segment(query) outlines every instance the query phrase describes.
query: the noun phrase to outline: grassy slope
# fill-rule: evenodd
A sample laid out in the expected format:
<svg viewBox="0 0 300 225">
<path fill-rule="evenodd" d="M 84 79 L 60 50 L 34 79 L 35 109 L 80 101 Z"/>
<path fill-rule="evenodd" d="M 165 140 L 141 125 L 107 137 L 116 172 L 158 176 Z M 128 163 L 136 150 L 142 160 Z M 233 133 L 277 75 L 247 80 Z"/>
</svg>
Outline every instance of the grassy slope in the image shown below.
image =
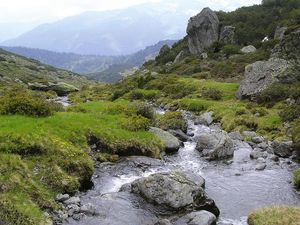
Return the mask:
<svg viewBox="0 0 300 225">
<path fill-rule="evenodd" d="M 250 214 L 248 221 L 249 225 L 299 225 L 300 223 L 300 208 L 298 207 L 292 208 L 294 207 L 278 206 L 273 206 L 275 207 L 266 208 L 257 210 Z"/>
<path fill-rule="evenodd" d="M 0 116 L 0 211 L 0 220 L 16 224 L 45 224 L 45 219 L 41 210 L 52 210 L 58 207 L 53 200 L 56 193 L 67 192 L 72 193 L 80 188 L 80 184 L 89 179 L 93 172 L 93 163 L 88 154 L 87 135 L 92 134 L 99 138 L 113 149 L 123 150 L 126 146 L 127 155 L 135 154 L 128 151 L 132 145 L 140 149 L 148 156 L 159 157 L 159 152 L 162 148 L 160 141 L 151 134 L 145 131 L 128 131 L 122 124 L 128 120 L 129 116 L 121 112 L 119 108 L 132 111 L 127 102 L 123 101 L 118 103 L 102 102 L 79 105 L 72 110 L 75 112 L 62 112 L 46 118 L 34 118 L 22 116 Z"/>
<path fill-rule="evenodd" d="M 63 82 L 79 87 L 83 85 L 92 83 L 85 78 L 71 72 L 66 71 L 42 64 L 40 62 L 10 53 L 0 49 L 0 86 L 4 85 L 4 86 L 16 84 L 20 84 L 20 80 L 25 84 L 35 81 L 40 81 Z"/>
</svg>

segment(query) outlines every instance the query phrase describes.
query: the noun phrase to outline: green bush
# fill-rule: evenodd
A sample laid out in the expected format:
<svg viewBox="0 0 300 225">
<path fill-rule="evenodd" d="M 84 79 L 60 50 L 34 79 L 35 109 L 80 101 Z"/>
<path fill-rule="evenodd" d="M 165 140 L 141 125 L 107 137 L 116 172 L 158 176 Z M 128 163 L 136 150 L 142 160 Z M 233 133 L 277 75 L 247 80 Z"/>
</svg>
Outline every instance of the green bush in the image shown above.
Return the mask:
<svg viewBox="0 0 300 225">
<path fill-rule="evenodd" d="M 296 119 L 300 118 L 300 106 L 299 104 L 295 104 L 295 105 L 285 107 L 279 114 L 283 121 L 286 122 L 290 122 Z"/>
<path fill-rule="evenodd" d="M 55 110 L 58 110 L 59 106 L 57 104 L 51 103 L 40 97 L 29 93 L 29 92 L 24 91 L 18 92 L 18 91 L 14 93 L 10 93 L 4 96 L 0 97 L 0 114 L 5 115 L 15 114 L 32 116 L 39 117 L 44 117 L 52 115 Z"/>
<path fill-rule="evenodd" d="M 159 95 L 159 91 L 155 90 L 149 90 L 138 89 L 131 91 L 129 94 L 129 99 L 132 100 L 146 100 L 151 101 L 156 100 Z"/>
<path fill-rule="evenodd" d="M 225 45 L 222 50 L 224 54 L 225 54 L 227 58 L 231 55 L 239 54 L 240 52 L 240 47 L 236 45 L 228 44 L 229 45 Z"/>
<path fill-rule="evenodd" d="M 139 131 L 148 130 L 150 126 L 150 120 L 144 117 L 139 115 L 140 116 L 132 116 L 127 118 L 126 121 L 123 122 L 122 127 L 127 130 L 132 131 Z"/>
<path fill-rule="evenodd" d="M 185 132 L 187 131 L 187 123 L 183 116 L 181 112 L 166 112 L 166 113 L 158 118 L 157 122 L 157 126 L 164 130 L 168 130 L 171 129 L 175 130 L 179 129 Z"/>
<path fill-rule="evenodd" d="M 203 89 L 201 93 L 202 97 L 207 98 L 205 99 L 220 100 L 222 97 L 222 92 L 219 90 L 213 88 L 209 88 L 207 89 Z"/>
<path fill-rule="evenodd" d="M 135 110 L 137 115 L 142 116 L 148 119 L 153 120 L 154 116 L 154 111 L 152 106 L 143 102 L 135 101 L 137 102 L 133 102 L 132 105 Z"/>
</svg>

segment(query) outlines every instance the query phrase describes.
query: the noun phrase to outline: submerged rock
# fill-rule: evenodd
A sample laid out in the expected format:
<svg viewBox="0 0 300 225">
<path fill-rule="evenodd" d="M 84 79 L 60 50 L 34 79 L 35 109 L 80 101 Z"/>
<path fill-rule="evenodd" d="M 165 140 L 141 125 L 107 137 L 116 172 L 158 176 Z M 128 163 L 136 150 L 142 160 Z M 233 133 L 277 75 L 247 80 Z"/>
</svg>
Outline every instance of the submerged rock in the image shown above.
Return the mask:
<svg viewBox="0 0 300 225">
<path fill-rule="evenodd" d="M 224 159 L 232 157 L 234 153 L 234 144 L 232 140 L 225 131 L 212 131 L 209 133 L 205 133 L 200 135 L 198 138 L 196 149 L 200 152 L 201 152 L 202 156 L 208 157 L 209 161 L 210 160 Z"/>
<path fill-rule="evenodd" d="M 187 178 L 184 174 L 177 172 L 173 172 L 169 173 L 160 173 L 152 175 L 148 177 L 139 179 L 135 181 L 131 184 L 132 192 L 137 194 L 143 197 L 149 202 L 166 208 L 170 210 L 179 211 L 190 211 L 194 209 L 201 209 L 206 210 L 211 212 L 217 216 L 219 215 L 219 211 L 213 200 L 207 197 L 206 193 L 204 192 L 203 188 Z"/>
<path fill-rule="evenodd" d="M 195 55 L 199 55 L 204 52 L 202 51 L 206 48 L 210 46 L 219 39 L 219 21 L 218 17 L 215 12 L 208 8 L 204 8 L 199 14 L 191 18 L 188 24 L 187 30 L 188 36 L 188 46 L 191 53 Z"/>
<path fill-rule="evenodd" d="M 164 143 L 165 147 L 167 153 L 170 153 L 178 151 L 180 147 L 180 143 L 178 139 L 170 133 L 159 128 L 152 127 L 151 129 L 150 127 L 150 132 L 152 132 L 154 134 Z"/>
<path fill-rule="evenodd" d="M 182 217 L 175 222 L 174 221 L 174 225 L 215 225 L 217 219 L 215 215 L 207 211 L 201 210 L 203 211 L 193 212 Z"/>
</svg>

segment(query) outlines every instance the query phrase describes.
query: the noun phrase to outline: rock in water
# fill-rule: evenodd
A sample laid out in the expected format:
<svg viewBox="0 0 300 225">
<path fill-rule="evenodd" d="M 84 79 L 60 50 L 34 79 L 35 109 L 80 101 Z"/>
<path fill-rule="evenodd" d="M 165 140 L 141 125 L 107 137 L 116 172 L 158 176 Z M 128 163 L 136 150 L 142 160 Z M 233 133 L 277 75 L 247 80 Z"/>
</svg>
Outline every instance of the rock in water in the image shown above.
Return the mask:
<svg viewBox="0 0 300 225">
<path fill-rule="evenodd" d="M 170 153 L 178 151 L 180 147 L 180 143 L 178 139 L 170 133 L 161 129 L 153 127 L 151 129 L 150 127 L 150 132 L 152 132 L 154 134 L 164 143 L 165 147 L 167 153 Z"/>
<path fill-rule="evenodd" d="M 272 84 L 279 81 L 281 76 L 283 76 L 291 67 L 290 63 L 286 59 L 272 58 L 267 61 L 258 61 L 250 65 L 245 68 L 245 79 L 241 83 L 240 87 L 236 95 L 237 99 L 255 98 L 255 95 L 259 93 L 264 90 Z"/>
<path fill-rule="evenodd" d="M 201 134 L 198 138 L 196 149 L 201 152 L 202 156 L 206 156 L 209 160 L 213 160 L 224 159 L 232 157 L 234 153 L 234 144 L 232 140 L 225 131 L 210 131 L 212 132 L 208 133 Z"/>
<path fill-rule="evenodd" d="M 231 26 L 224 26 L 221 30 L 219 41 L 222 42 L 226 44 L 232 44 L 234 43 L 235 27 Z"/>
<path fill-rule="evenodd" d="M 207 197 L 203 189 L 198 185 L 189 179 L 183 174 L 178 172 L 173 172 L 169 173 L 160 173 L 152 175 L 148 177 L 139 179 L 135 181 L 131 184 L 132 192 L 140 195 L 149 202 L 174 211 L 180 211 L 184 210 L 187 211 L 191 211 L 194 209 L 202 209 L 211 212 L 217 216 L 219 215 L 219 211 L 213 200 Z"/>
<path fill-rule="evenodd" d="M 200 55 L 203 51 L 206 48 L 210 46 L 219 39 L 219 20 L 215 12 L 208 8 L 204 8 L 201 12 L 201 13 L 191 18 L 188 25 L 187 29 L 188 37 L 188 44 L 190 52 L 191 53 L 195 55 Z"/>
<path fill-rule="evenodd" d="M 215 215 L 207 211 L 201 210 L 203 211 L 193 212 L 182 217 L 175 222 L 174 225 L 215 225 L 217 219 Z"/>
</svg>

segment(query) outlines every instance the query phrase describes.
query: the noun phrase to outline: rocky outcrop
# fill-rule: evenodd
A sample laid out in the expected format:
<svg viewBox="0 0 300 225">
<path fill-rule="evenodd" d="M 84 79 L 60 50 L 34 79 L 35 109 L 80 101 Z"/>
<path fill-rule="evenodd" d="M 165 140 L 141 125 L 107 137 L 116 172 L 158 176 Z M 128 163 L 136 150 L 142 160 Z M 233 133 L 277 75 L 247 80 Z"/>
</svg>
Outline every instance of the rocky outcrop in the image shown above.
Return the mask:
<svg viewBox="0 0 300 225">
<path fill-rule="evenodd" d="M 240 87 L 235 96 L 239 99 L 251 98 L 253 99 L 257 93 L 259 93 L 264 90 L 272 84 L 279 81 L 287 72 L 292 66 L 287 60 L 283 59 L 276 58 L 272 58 L 267 61 L 258 61 L 250 65 L 245 68 L 245 79 L 241 83 Z"/>
<path fill-rule="evenodd" d="M 225 131 L 212 131 L 209 133 L 205 133 L 200 135 L 198 138 L 196 149 L 203 155 L 201 156 L 207 157 L 207 159 L 212 160 L 224 159 L 232 157 L 234 153 L 234 144 L 232 140 Z"/>
<path fill-rule="evenodd" d="M 183 174 L 178 172 L 172 172 L 170 173 L 160 173 L 152 175 L 148 177 L 139 179 L 133 182 L 131 185 L 132 192 L 141 196 L 149 202 L 172 211 L 192 211 L 193 209 L 202 210 L 206 210 L 212 213 L 217 216 L 219 215 L 219 211 L 217 207 L 212 199 L 208 198 L 202 187 L 198 185 L 189 179 Z"/>
<path fill-rule="evenodd" d="M 249 98 L 254 99 L 257 94 L 261 92 L 267 88 L 271 85 L 278 82 L 285 83 L 292 83 L 300 79 L 300 69 L 299 65 L 300 61 L 300 29 L 297 30 L 285 35 L 281 41 L 272 51 L 271 58 L 267 61 L 259 61 L 247 66 L 245 69 L 245 79 L 241 83 L 240 87 L 236 95 L 240 99 Z"/>
<path fill-rule="evenodd" d="M 257 52 L 255 51 L 257 50 L 254 46 L 250 45 L 248 46 L 246 46 L 241 49 L 241 52 L 245 54 Z"/>
<path fill-rule="evenodd" d="M 215 12 L 208 8 L 204 8 L 199 14 L 191 18 L 188 24 L 187 30 L 188 36 L 188 44 L 190 52 L 191 53 L 195 55 L 200 55 L 203 51 L 206 48 L 210 46 L 219 39 L 219 21 L 218 17 Z"/>
<path fill-rule="evenodd" d="M 53 91 L 57 93 L 57 95 L 62 96 L 64 96 L 70 94 L 70 93 L 79 91 L 79 89 L 74 86 L 63 82 L 55 83 L 47 82 L 43 83 L 37 82 L 33 82 L 35 83 L 30 83 L 28 84 L 29 88 L 33 90 L 46 91 Z"/>
<path fill-rule="evenodd" d="M 165 146 L 165 149 L 167 153 L 170 153 L 178 151 L 180 147 L 180 141 L 174 136 L 170 133 L 159 128 L 152 127 L 149 131 L 154 134 L 162 141 Z"/>
<path fill-rule="evenodd" d="M 176 57 L 174 61 L 174 63 L 178 63 L 182 61 L 184 59 L 189 55 L 188 49 L 186 49 L 181 51 L 180 51 L 178 55 Z"/>
<path fill-rule="evenodd" d="M 235 31 L 235 27 L 231 26 L 225 26 L 221 28 L 220 36 L 219 41 L 226 44 L 234 44 L 235 40 L 234 42 Z"/>
<path fill-rule="evenodd" d="M 284 37 L 284 35 L 287 29 L 287 27 L 279 27 L 279 25 L 276 29 L 274 36 L 274 39 L 277 40 L 282 40 Z"/>
</svg>

